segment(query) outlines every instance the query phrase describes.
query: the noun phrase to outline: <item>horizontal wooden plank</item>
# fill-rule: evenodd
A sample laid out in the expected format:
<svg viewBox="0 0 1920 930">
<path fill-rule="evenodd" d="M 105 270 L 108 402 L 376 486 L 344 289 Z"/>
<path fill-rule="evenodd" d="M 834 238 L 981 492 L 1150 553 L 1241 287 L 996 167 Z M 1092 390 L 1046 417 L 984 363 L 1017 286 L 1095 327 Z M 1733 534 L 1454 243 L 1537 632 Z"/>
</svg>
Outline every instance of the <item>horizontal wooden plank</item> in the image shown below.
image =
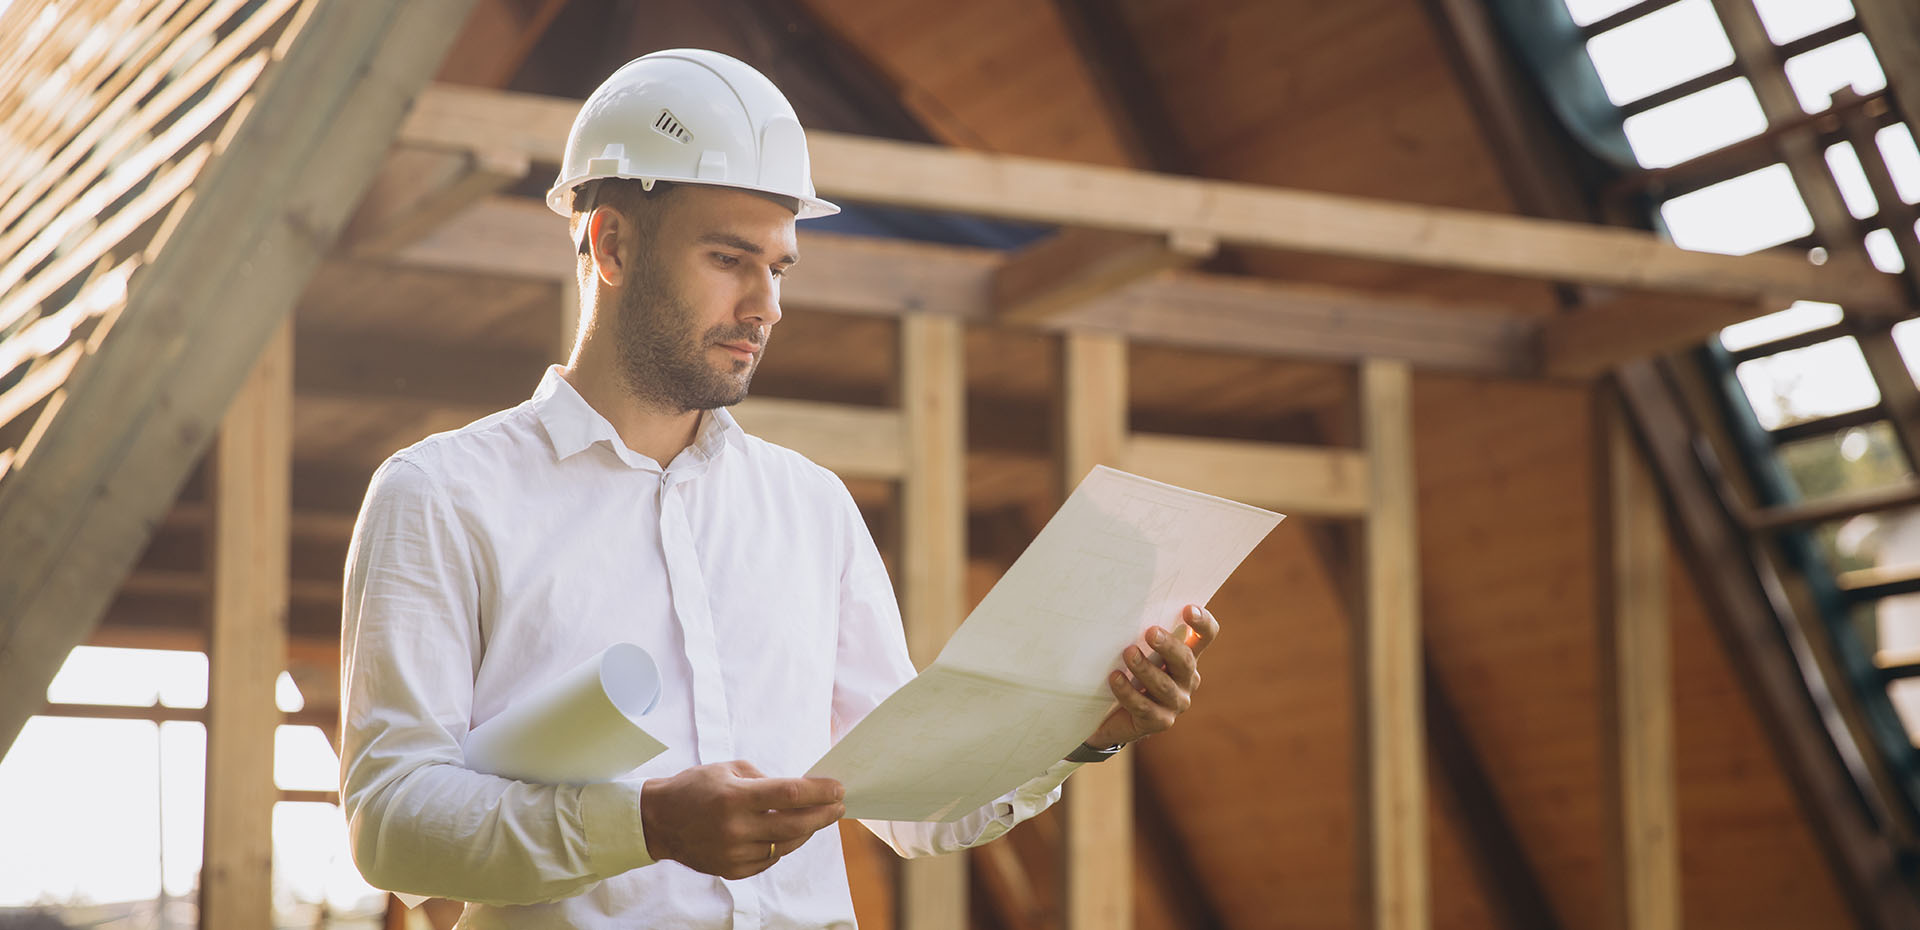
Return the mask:
<svg viewBox="0 0 1920 930">
<path fill-rule="evenodd" d="M 1346 361 L 1377 357 L 1404 360 L 1423 368 L 1527 376 L 1537 372 L 1534 350 L 1538 324 L 1529 317 L 1483 306 L 1462 306 L 1423 298 L 1187 272 L 1144 281 L 1049 320 L 1045 328 L 1117 330 L 1138 341 L 1286 357 Z M 782 303 L 789 308 L 868 314 L 937 313 L 981 321 L 991 319 L 993 277 L 1006 254 L 990 250 L 811 232 L 803 224 L 798 237 L 801 261 L 783 285 Z M 571 282 L 576 267 L 563 222 L 536 201 L 497 196 L 479 205 L 392 257 L 404 265 L 453 272 L 510 275 Z"/>
<path fill-rule="evenodd" d="M 1910 478 L 1898 484 L 1806 502 L 1754 510 L 1746 514 L 1744 521 L 1749 530 L 1759 532 L 1781 531 L 1866 514 L 1920 506 L 1920 479 Z"/>
<path fill-rule="evenodd" d="M 1127 441 L 1123 458 L 1125 469 L 1160 481 L 1283 512 L 1327 516 L 1352 517 L 1366 514 L 1368 506 L 1368 465 L 1365 455 L 1357 450 L 1134 433 Z"/>
<path fill-rule="evenodd" d="M 829 198 L 1072 226 L 1153 234 L 1198 233 L 1232 244 L 1411 265 L 1650 290 L 1750 299 L 1811 298 L 1869 307 L 1900 306 L 1905 299 L 1894 275 L 1856 274 L 1777 254 L 1734 256 L 1686 251 L 1643 231 L 1201 179 L 1020 157 L 979 153 L 815 131 L 809 138 L 816 189 Z M 515 147 L 534 161 L 557 164 L 579 101 L 435 84 L 424 93 L 401 129 L 401 144 L 460 151 Z"/>
<path fill-rule="evenodd" d="M 738 421 L 755 436 L 798 452 L 843 477 L 893 479 L 905 475 L 904 423 L 898 410 L 772 398 L 749 398 L 732 409 Z"/>
<path fill-rule="evenodd" d="M 1559 315 L 1545 326 L 1541 335 L 1541 364 L 1547 375 L 1582 379 L 1597 376 L 1626 361 L 1648 357 L 1697 345 L 1727 326 L 1769 313 L 1778 306 L 1749 300 L 1637 293 Z"/>
<path fill-rule="evenodd" d="M 1215 254 L 1219 244 L 1208 236 L 1160 236 L 1069 229 L 1012 254 L 995 272 L 994 293 L 997 319 L 1013 323 L 1035 323 L 1168 270 L 1189 266 Z"/>
</svg>

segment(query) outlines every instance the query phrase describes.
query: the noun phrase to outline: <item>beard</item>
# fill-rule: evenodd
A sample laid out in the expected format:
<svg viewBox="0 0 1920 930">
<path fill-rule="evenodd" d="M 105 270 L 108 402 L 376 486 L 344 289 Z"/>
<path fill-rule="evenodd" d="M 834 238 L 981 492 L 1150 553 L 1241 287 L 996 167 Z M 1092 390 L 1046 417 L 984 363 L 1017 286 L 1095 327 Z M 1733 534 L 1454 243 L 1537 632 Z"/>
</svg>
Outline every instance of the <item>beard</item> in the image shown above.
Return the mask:
<svg viewBox="0 0 1920 930">
<path fill-rule="evenodd" d="M 771 332 L 749 323 L 715 326 L 702 333 L 695 331 L 695 314 L 691 305 L 671 287 L 659 265 L 643 263 L 631 285 L 622 292 L 614 324 L 621 373 L 629 389 L 643 402 L 679 413 L 730 406 L 743 400 Z M 729 357 L 725 371 L 715 367 L 708 354 L 715 345 L 732 342 L 750 343 L 761 349 L 750 361 Z"/>
</svg>

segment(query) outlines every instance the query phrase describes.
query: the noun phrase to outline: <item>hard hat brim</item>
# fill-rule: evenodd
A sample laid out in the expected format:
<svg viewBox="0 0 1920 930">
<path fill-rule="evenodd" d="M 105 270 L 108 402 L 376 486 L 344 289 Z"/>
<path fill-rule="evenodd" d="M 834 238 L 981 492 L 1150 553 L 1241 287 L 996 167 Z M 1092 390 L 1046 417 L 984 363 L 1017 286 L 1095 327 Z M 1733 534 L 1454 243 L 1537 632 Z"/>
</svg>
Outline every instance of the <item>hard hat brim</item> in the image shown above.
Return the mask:
<svg viewBox="0 0 1920 930">
<path fill-rule="evenodd" d="M 558 182 L 546 193 L 546 203 L 552 211 L 563 217 L 571 217 L 571 193 L 574 188 L 591 181 L 617 178 L 651 183 L 663 181 L 675 184 L 684 184 L 740 190 L 795 201 L 800 205 L 795 215 L 797 220 L 818 218 L 840 213 L 840 207 L 829 201 L 816 197 L 800 195 L 787 191 L 755 186 L 676 177 L 651 177 L 628 175 L 583 175 L 579 177 Z"/>
</svg>

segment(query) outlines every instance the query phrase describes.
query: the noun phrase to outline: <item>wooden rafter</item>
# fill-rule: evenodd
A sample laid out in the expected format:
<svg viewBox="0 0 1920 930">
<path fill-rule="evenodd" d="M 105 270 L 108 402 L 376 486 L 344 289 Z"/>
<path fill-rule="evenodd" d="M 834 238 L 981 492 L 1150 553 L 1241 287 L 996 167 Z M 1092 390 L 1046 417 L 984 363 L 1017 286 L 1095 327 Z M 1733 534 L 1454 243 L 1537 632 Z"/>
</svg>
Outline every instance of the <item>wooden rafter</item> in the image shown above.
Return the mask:
<svg viewBox="0 0 1920 930">
<path fill-rule="evenodd" d="M 1899 306 L 1906 299 L 1892 276 L 1814 265 L 1800 257 L 1769 254 L 1731 256 L 1685 251 L 1638 231 L 1458 209 L 1410 205 L 1348 196 L 1174 177 L 1136 171 L 949 150 L 820 132 L 810 136 L 816 187 L 829 198 L 1148 234 L 1205 234 L 1218 242 L 1409 265 L 1632 288 L 1750 299 L 1811 298 L 1872 307 Z M 497 148 L 520 150 L 536 161 L 555 162 L 579 102 L 436 85 L 423 95 L 402 129 L 401 144 L 458 151 Z"/>
<path fill-rule="evenodd" d="M 307 7 L 295 33 L 265 76 L 245 119 L 230 129 L 159 253 L 132 286 L 122 318 L 69 383 L 60 409 L 29 457 L 0 483 L 0 746 L 8 745 L 44 699 L 44 688 L 72 647 L 86 639 L 113 595 L 107 580 L 122 577 L 214 431 L 218 419 L 369 180 L 414 90 L 425 82 L 451 39 L 443 24 L 464 14 L 470 0 L 394 2 L 318 0 Z"/>
</svg>

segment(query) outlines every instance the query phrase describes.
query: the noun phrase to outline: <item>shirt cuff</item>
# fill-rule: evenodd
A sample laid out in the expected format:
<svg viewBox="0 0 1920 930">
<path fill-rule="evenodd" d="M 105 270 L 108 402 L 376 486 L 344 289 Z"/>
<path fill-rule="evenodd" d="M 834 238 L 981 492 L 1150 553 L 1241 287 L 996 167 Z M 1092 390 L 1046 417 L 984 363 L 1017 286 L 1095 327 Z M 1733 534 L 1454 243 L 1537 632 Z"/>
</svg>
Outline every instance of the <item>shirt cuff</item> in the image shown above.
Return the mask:
<svg viewBox="0 0 1920 930">
<path fill-rule="evenodd" d="M 598 874 L 610 876 L 655 863 L 647 848 L 640 805 L 641 783 L 617 781 L 584 785 L 580 790 L 579 808 L 590 868 Z"/>
</svg>

